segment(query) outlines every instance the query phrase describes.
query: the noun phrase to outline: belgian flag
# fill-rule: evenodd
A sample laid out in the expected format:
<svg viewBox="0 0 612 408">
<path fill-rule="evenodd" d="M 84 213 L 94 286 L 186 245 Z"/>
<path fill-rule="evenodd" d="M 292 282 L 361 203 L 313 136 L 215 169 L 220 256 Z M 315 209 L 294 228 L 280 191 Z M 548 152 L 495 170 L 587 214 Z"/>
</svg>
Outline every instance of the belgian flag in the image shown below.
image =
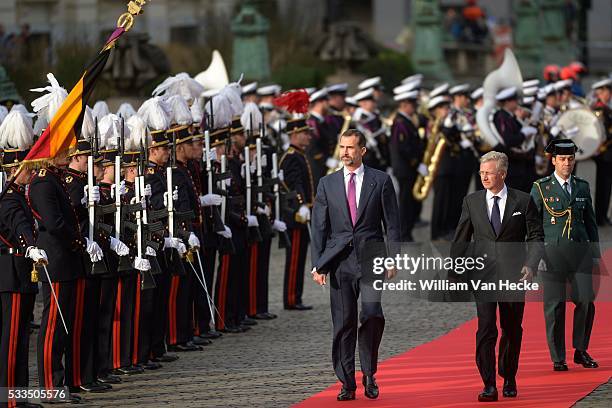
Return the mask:
<svg viewBox="0 0 612 408">
<path fill-rule="evenodd" d="M 88 67 L 56 113 L 45 130 L 31 149 L 24 161 L 25 164 L 49 160 L 55 157 L 60 153 L 65 152 L 76 143 L 77 136 L 75 132 L 80 132 L 86 105 L 94 89 L 96 82 L 103 70 L 109 57 L 110 53 L 116 42 L 125 32 L 124 28 L 118 27 L 111 35 L 100 52 Z"/>
</svg>

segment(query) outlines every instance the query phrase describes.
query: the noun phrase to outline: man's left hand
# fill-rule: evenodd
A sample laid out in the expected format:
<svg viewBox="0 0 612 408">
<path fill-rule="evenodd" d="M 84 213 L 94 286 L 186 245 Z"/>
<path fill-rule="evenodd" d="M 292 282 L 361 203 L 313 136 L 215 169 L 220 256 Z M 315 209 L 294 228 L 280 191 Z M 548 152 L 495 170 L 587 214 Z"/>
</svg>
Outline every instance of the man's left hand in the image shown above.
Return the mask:
<svg viewBox="0 0 612 408">
<path fill-rule="evenodd" d="M 532 282 L 533 280 L 533 275 L 534 277 L 533 271 L 530 267 L 526 266 L 524 266 L 521 271 L 522 277 L 520 280 L 521 281 Z"/>
<path fill-rule="evenodd" d="M 316 270 L 312 272 L 313 280 L 318 284 L 323 287 L 326 283 L 326 279 L 327 275 L 325 274 L 319 274 Z"/>
<path fill-rule="evenodd" d="M 386 276 L 387 279 L 390 280 L 394 278 L 397 274 L 397 269 L 395 268 L 389 268 L 391 269 L 387 269 Z"/>
</svg>

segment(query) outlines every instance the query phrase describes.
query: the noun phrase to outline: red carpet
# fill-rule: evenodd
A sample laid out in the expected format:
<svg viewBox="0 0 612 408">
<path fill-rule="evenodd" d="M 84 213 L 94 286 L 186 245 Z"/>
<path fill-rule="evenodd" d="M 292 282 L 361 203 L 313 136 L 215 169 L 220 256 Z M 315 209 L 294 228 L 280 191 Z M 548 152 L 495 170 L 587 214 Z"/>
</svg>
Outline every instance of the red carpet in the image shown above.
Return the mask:
<svg viewBox="0 0 612 408">
<path fill-rule="evenodd" d="M 357 377 L 357 401 L 339 403 L 335 399 L 341 387 L 338 383 L 296 405 L 301 408 L 352 407 L 458 407 L 491 406 L 544 408 L 549 407 L 569 407 L 612 377 L 612 304 L 610 300 L 610 275 L 606 272 L 601 283 L 599 299 L 607 301 L 596 303 L 596 317 L 589 352 L 600 364 L 600 369 L 585 369 L 574 364 L 571 337 L 573 305 L 568 304 L 566 329 L 567 337 L 566 342 L 569 372 L 553 372 L 546 341 L 542 303 L 533 302 L 527 303 L 523 322 L 524 334 L 519 370 L 517 378 L 519 395 L 517 399 L 504 399 L 501 395 L 502 379 L 498 377 L 498 390 L 500 394 L 500 401 L 496 403 L 477 403 L 477 396 L 483 385 L 476 367 L 474 354 L 475 346 L 476 320 L 471 320 L 439 338 L 381 363 L 376 377 L 382 393 L 378 400 L 369 400 L 364 396 L 360 372 Z M 611 252 L 607 251 L 604 264 L 610 272 Z"/>
</svg>

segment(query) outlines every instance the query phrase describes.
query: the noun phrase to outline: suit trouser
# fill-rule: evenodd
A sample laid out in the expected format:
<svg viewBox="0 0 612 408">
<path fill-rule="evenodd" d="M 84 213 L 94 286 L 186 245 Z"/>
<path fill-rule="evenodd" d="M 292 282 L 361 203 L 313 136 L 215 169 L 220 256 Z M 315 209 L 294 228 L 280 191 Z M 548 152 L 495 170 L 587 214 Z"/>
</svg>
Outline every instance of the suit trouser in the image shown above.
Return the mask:
<svg viewBox="0 0 612 408">
<path fill-rule="evenodd" d="M 111 278 L 105 278 L 101 279 L 100 298 L 98 332 L 97 364 L 98 376 L 105 376 L 111 368 L 109 356 L 112 350 L 113 319 L 117 296 L 118 283 L 119 277 L 116 276 Z"/>
<path fill-rule="evenodd" d="M 373 290 L 372 279 L 364 279 L 357 275 L 359 268 L 357 257 L 354 251 L 345 251 L 341 257 L 337 268 L 330 275 L 330 291 L 333 332 L 332 357 L 335 373 L 346 389 L 356 390 L 355 373 L 355 351 L 357 340 L 359 341 L 359 352 L 361 368 L 364 375 L 374 375 L 377 371 L 378 352 L 385 324 L 385 320 L 381 303 L 381 292 Z M 361 311 L 358 319 L 358 304 L 359 300 L 361 304 Z"/>
<path fill-rule="evenodd" d="M 140 272 L 137 277 L 135 288 L 135 298 L 133 327 L 132 346 L 132 364 L 143 364 L 147 363 L 151 356 L 152 335 L 154 325 L 158 323 L 154 314 L 154 307 L 156 292 L 155 288 L 142 289 L 143 276 Z"/>
<path fill-rule="evenodd" d="M 69 351 L 66 356 L 66 376 L 68 385 L 77 387 L 83 385 L 92 383 L 96 380 L 98 372 L 97 366 L 98 333 L 101 281 L 99 277 L 87 277 L 77 279 L 75 287 L 75 295 L 73 314 L 73 319 Z"/>
<path fill-rule="evenodd" d="M 454 214 L 453 208 L 454 189 L 453 184 L 454 180 L 451 175 L 438 175 L 435 179 L 433 185 L 434 195 L 431 222 L 431 239 L 436 240 L 442 238 L 454 229 L 454 228 L 450 219 L 452 214 Z"/>
<path fill-rule="evenodd" d="M 264 237 L 262 242 L 251 244 L 250 248 L 249 265 L 249 296 L 248 315 L 251 316 L 260 313 L 264 313 L 268 312 L 268 295 L 269 267 L 272 236 L 268 237 Z"/>
<path fill-rule="evenodd" d="M 51 292 L 51 288 L 48 282 L 42 282 L 43 310 L 37 344 L 37 352 L 39 383 L 41 388 L 51 389 L 65 386 L 65 371 L 62 362 L 64 356 L 67 352 L 68 344 L 71 339 L 66 333 L 60 317 L 59 308 L 62 313 L 69 333 L 71 333 L 72 325 L 72 318 L 76 281 L 51 283 L 59 302 L 56 303 Z"/>
<path fill-rule="evenodd" d="M 211 317 L 211 313 L 206 294 L 198 281 L 195 286 L 197 286 L 194 297 L 194 334 L 197 335 L 206 332 L 210 330 Z M 215 262 L 217 253 L 216 248 L 206 247 L 201 252 L 201 259 L 204 272 L 204 279 L 208 292 L 212 302 L 214 293 L 213 287 Z"/>
<path fill-rule="evenodd" d="M 153 314 L 155 321 L 152 328 L 151 349 L 151 353 L 152 357 L 160 357 L 166 353 L 166 336 L 168 324 L 168 306 L 170 283 L 171 275 L 167 272 L 167 268 L 163 254 L 158 254 L 158 260 L 162 269 L 163 273 L 155 276 L 156 286 L 153 290 L 154 294 Z"/>
<path fill-rule="evenodd" d="M 135 296 L 135 289 L 138 275 L 135 271 L 131 271 L 119 277 L 117 285 L 117 293 L 113 317 L 112 338 L 112 352 L 110 355 L 111 362 L 110 364 L 113 369 L 130 366 L 132 363 L 132 347 L 133 319 Z"/>
<path fill-rule="evenodd" d="M 595 203 L 595 211 L 597 223 L 602 224 L 606 221 L 609 208 L 612 189 L 612 161 L 605 161 L 598 157 L 595 159 L 596 167 Z"/>
<path fill-rule="evenodd" d="M 514 379 L 517 373 L 522 339 L 522 324 L 524 308 L 524 302 L 477 302 L 478 329 L 476 335 L 476 363 L 485 386 L 496 386 L 495 349 L 498 335 L 497 324 L 497 308 L 499 304 L 500 324 L 502 332 L 499 346 L 498 365 L 499 375 L 506 379 Z"/>
<path fill-rule="evenodd" d="M 410 176 L 398 178 L 399 190 L 399 200 L 401 237 L 401 241 L 406 242 L 413 241 L 412 233 L 415 223 L 418 218 L 420 210 L 420 204 L 414 197 L 412 192 L 417 176 L 416 172 L 411 172 Z"/>
<path fill-rule="evenodd" d="M 0 324 L 0 387 L 17 388 L 28 387 L 29 377 L 28 369 L 30 328 L 30 316 L 33 311 L 36 293 L 28 293 L 2 292 L 0 296 L 1 317 Z M 8 406 L 15 406 L 14 402 L 9 402 Z"/>
<path fill-rule="evenodd" d="M 304 282 L 304 271 L 309 241 L 308 230 L 304 227 L 292 228 L 287 231 L 291 240 L 291 247 L 286 249 L 286 258 L 284 280 L 284 294 L 283 298 L 285 307 L 291 307 L 302 303 L 302 297 Z"/>
</svg>

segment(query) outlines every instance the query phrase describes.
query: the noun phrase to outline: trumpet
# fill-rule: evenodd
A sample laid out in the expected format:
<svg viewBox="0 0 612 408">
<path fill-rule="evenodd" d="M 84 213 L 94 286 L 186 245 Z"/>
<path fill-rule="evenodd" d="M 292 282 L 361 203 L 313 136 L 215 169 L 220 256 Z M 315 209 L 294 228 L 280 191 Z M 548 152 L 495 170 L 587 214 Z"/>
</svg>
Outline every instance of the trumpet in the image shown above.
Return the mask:
<svg viewBox="0 0 612 408">
<path fill-rule="evenodd" d="M 427 197 L 432 187 L 438 170 L 441 157 L 446 147 L 446 140 L 440 131 L 440 127 L 442 123 L 441 119 L 437 118 L 433 124 L 430 137 L 428 139 L 426 149 L 424 153 L 423 162 L 427 167 L 428 173 L 425 177 L 421 174 L 418 175 L 412 190 L 412 194 L 417 201 L 424 201 Z"/>
</svg>

